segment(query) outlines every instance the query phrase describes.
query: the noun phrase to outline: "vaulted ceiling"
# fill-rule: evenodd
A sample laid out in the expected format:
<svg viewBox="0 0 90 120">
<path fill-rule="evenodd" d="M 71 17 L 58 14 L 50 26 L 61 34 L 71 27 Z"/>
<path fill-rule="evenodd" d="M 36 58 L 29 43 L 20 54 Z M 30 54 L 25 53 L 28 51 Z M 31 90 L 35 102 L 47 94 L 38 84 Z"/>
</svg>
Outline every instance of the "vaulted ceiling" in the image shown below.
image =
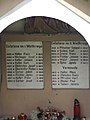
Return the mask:
<svg viewBox="0 0 90 120">
<path fill-rule="evenodd" d="M 53 18 L 41 16 L 32 16 L 34 17 L 30 17 L 22 19 L 18 21 L 17 21 L 14 23 L 10 25 L 5 29 L 4 29 L 3 33 L 9 33 L 7 34 L 12 33 L 10 34 L 15 33 L 23 33 L 32 34 L 36 33 L 37 35 L 37 33 L 50 34 L 67 33 L 65 34 L 69 33 L 68 34 L 74 33 L 78 33 L 73 27 L 68 24 L 64 22 Z"/>
</svg>

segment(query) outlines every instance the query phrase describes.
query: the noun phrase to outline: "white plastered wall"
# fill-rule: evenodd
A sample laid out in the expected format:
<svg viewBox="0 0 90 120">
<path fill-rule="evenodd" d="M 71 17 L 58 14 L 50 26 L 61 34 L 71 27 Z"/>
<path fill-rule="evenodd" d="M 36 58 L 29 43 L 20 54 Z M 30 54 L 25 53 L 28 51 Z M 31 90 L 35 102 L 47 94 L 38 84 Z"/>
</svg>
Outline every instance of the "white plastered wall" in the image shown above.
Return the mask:
<svg viewBox="0 0 90 120">
<path fill-rule="evenodd" d="M 62 4 L 60 3 L 63 3 L 63 0 L 57 0 L 59 1 L 53 0 L 37 0 L 39 1 L 35 0 L 26 0 L 24 1 L 17 6 L 6 14 L 0 18 L 0 32 L 2 32 L 7 26 L 16 21 L 23 18 L 33 16 L 47 16 L 49 17 L 56 18 L 69 24 L 82 34 L 89 44 L 90 44 L 89 35 L 90 37 L 89 33 L 90 29 L 90 22 L 89 24 L 90 20 L 89 22 L 86 17 L 86 20 L 84 19 L 80 16 L 79 16 L 75 13 Z M 76 12 L 78 12 L 77 9 Z M 88 19 L 90 19 L 89 16 Z M 71 7 L 70 5 L 69 7 Z"/>
</svg>

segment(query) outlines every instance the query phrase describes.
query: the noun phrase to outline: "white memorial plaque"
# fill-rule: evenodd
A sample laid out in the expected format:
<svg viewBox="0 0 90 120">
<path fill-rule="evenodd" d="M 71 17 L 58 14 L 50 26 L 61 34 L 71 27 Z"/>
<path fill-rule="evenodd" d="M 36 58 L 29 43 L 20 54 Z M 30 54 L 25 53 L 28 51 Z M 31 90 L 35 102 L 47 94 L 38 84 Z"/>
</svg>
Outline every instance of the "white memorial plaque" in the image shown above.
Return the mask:
<svg viewBox="0 0 90 120">
<path fill-rule="evenodd" d="M 44 88 L 43 71 L 43 57 L 42 42 L 33 42 L 29 41 L 31 42 L 6 42 L 6 62 L 7 78 L 7 88 L 12 89 L 42 89 Z"/>
<path fill-rule="evenodd" d="M 78 88 L 85 89 L 89 88 L 89 48 L 88 44 L 84 41 L 53 41 L 52 44 L 51 52 L 52 60 L 52 88 Z"/>
</svg>

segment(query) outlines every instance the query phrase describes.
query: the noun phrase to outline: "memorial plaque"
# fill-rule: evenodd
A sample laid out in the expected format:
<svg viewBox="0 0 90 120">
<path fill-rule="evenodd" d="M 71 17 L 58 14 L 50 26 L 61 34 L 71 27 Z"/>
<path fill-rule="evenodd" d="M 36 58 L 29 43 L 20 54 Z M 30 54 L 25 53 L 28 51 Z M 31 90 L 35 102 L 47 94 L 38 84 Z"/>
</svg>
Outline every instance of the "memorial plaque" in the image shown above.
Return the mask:
<svg viewBox="0 0 90 120">
<path fill-rule="evenodd" d="M 12 89 L 42 89 L 44 88 L 43 71 L 43 57 L 42 42 L 33 42 L 29 41 L 31 42 L 6 42 L 6 65 L 7 81 L 7 88 Z"/>
<path fill-rule="evenodd" d="M 53 40 L 51 49 L 52 65 L 52 88 L 78 88 L 85 89 L 89 88 L 89 47 L 87 43 L 85 42 L 87 41 L 54 41 Z"/>
</svg>

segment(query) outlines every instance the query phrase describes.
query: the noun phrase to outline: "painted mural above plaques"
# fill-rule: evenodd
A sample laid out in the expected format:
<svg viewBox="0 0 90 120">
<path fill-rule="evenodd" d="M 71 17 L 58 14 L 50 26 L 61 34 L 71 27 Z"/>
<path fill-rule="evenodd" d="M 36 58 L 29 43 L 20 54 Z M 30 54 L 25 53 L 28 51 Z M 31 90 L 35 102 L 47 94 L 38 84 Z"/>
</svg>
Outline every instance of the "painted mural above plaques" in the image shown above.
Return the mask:
<svg viewBox="0 0 90 120">
<path fill-rule="evenodd" d="M 7 81 L 7 88 L 10 89 L 42 89 L 44 88 L 43 71 L 43 51 L 42 42 L 35 42 L 29 41 L 31 42 L 6 42 L 6 65 Z"/>
<path fill-rule="evenodd" d="M 52 42 L 51 51 L 52 67 L 52 88 L 56 89 L 61 88 L 73 88 L 88 89 L 89 87 L 89 47 L 87 43 L 85 42 L 87 41 L 54 41 Z"/>
</svg>

